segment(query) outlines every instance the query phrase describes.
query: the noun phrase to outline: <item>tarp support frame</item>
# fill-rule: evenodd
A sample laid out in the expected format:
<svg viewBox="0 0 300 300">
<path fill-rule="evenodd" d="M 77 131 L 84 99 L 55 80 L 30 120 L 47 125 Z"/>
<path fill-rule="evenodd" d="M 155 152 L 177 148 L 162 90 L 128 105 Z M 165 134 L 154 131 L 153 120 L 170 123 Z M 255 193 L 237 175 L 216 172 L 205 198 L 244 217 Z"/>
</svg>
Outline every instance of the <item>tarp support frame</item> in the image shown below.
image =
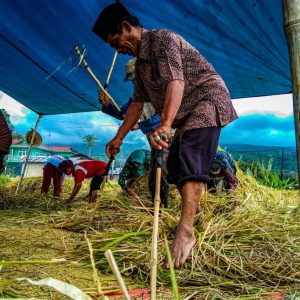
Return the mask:
<svg viewBox="0 0 300 300">
<path fill-rule="evenodd" d="M 32 145 L 34 141 L 36 130 L 40 121 L 42 114 L 39 114 L 35 123 L 33 134 L 32 134 L 30 142 L 29 147 L 27 150 L 24 162 L 24 166 L 23 167 L 21 176 L 16 189 L 15 194 L 19 194 L 18 193 L 22 185 L 22 183 L 26 170 L 27 166 L 31 151 L 32 147 Z"/>
<path fill-rule="evenodd" d="M 284 24 L 285 33 L 288 44 L 289 53 L 290 61 L 290 66 L 292 81 L 293 98 L 294 118 L 296 141 L 297 164 L 298 170 L 298 174 L 299 192 L 300 190 L 300 0 L 283 0 L 283 4 Z"/>
</svg>

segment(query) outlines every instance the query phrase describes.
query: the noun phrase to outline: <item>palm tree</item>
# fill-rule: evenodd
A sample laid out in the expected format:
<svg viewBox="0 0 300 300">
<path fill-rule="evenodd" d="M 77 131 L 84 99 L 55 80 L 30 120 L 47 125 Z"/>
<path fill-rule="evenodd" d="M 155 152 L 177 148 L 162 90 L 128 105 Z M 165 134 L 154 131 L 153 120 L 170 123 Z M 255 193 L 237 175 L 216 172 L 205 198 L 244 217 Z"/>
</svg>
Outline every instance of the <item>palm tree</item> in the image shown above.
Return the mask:
<svg viewBox="0 0 300 300">
<path fill-rule="evenodd" d="M 88 151 L 88 156 L 92 155 L 91 154 L 91 148 L 96 146 L 96 142 L 98 139 L 93 135 L 95 134 L 88 134 L 82 138 L 83 141 L 87 147 Z"/>
</svg>

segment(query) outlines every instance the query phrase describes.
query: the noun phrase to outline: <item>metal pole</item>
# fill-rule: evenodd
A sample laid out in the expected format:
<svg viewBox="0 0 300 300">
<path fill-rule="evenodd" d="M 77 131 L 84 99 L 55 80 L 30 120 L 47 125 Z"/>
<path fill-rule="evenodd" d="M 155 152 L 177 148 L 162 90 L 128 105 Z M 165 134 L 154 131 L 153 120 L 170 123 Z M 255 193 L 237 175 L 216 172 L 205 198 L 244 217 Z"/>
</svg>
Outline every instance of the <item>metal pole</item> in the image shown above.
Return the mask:
<svg viewBox="0 0 300 300">
<path fill-rule="evenodd" d="M 298 177 L 299 189 L 300 191 L 300 0 L 283 0 L 284 27 L 286 37 L 288 44 L 290 61 L 290 65 L 292 81 L 293 99 L 294 115 L 295 131 L 296 137 Z"/>
<path fill-rule="evenodd" d="M 37 119 L 35 124 L 34 129 L 30 142 L 29 147 L 26 154 L 25 158 L 24 165 L 20 179 L 18 183 L 18 185 L 16 189 L 15 193 L 16 195 L 19 191 L 21 187 L 22 183 L 25 173 L 26 169 L 30 154 L 32 147 L 33 142 L 35 137 L 35 133 L 42 115 L 40 114 Z"/>
</svg>

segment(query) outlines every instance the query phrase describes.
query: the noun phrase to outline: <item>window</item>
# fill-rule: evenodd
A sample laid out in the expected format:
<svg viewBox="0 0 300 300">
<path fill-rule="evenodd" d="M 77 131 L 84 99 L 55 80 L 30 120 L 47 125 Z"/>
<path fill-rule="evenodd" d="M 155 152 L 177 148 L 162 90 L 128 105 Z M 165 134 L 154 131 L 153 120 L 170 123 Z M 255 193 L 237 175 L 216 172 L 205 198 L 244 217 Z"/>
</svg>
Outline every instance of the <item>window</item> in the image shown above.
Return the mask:
<svg viewBox="0 0 300 300">
<path fill-rule="evenodd" d="M 26 154 L 27 150 L 26 149 L 22 149 L 20 150 L 19 151 L 19 156 L 18 154 L 19 157 L 27 155 Z"/>
</svg>

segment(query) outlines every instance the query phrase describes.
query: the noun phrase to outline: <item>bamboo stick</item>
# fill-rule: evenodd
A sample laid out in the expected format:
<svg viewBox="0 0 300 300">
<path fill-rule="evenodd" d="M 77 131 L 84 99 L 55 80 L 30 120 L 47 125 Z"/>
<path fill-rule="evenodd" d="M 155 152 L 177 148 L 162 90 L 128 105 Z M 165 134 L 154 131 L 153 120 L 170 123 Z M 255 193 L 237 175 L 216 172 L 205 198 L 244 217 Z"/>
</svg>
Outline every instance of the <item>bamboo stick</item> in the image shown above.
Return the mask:
<svg viewBox="0 0 300 300">
<path fill-rule="evenodd" d="M 99 276 L 98 277 L 98 272 L 95 265 L 95 262 L 93 254 L 93 249 L 92 245 L 86 235 L 85 233 L 85 238 L 88 245 L 90 255 L 90 259 L 93 272 L 93 279 L 95 284 L 96 284 L 99 295 L 102 295 L 102 287 Z"/>
<path fill-rule="evenodd" d="M 81 57 L 81 62 L 91 76 L 97 84 L 102 91 L 108 96 L 112 103 L 119 112 L 121 112 L 120 108 L 119 107 L 113 98 L 109 94 L 106 90 L 105 87 L 103 87 L 101 83 L 97 78 L 93 72 L 90 68 L 87 62 L 82 56 L 82 54 L 77 44 L 74 48 L 75 51 L 78 56 Z M 114 65 L 115 57 L 115 56 L 114 55 L 113 63 Z M 112 71 L 112 66 L 111 69 Z"/>
<path fill-rule="evenodd" d="M 121 290 L 126 300 L 130 300 L 130 297 L 122 277 L 120 273 L 117 265 L 114 258 L 112 251 L 109 249 L 105 252 L 105 256 L 111 268 L 116 279 L 117 280 Z"/>
<path fill-rule="evenodd" d="M 108 73 L 108 74 L 104 87 L 104 89 L 107 89 L 109 81 L 110 81 L 110 79 L 115 63 L 118 53 L 119 52 L 115 51 L 111 65 L 110 69 Z"/>
<path fill-rule="evenodd" d="M 153 228 L 152 235 L 151 258 L 151 265 L 150 284 L 151 296 L 151 300 L 156 300 L 157 284 L 157 260 L 158 262 L 157 255 L 158 235 L 159 215 L 160 203 L 161 201 L 160 196 L 161 174 L 161 169 L 162 163 L 161 158 L 162 154 L 162 150 L 159 150 L 158 153 L 157 157 L 156 180 L 155 190 L 154 205 L 154 211 Z"/>
</svg>

